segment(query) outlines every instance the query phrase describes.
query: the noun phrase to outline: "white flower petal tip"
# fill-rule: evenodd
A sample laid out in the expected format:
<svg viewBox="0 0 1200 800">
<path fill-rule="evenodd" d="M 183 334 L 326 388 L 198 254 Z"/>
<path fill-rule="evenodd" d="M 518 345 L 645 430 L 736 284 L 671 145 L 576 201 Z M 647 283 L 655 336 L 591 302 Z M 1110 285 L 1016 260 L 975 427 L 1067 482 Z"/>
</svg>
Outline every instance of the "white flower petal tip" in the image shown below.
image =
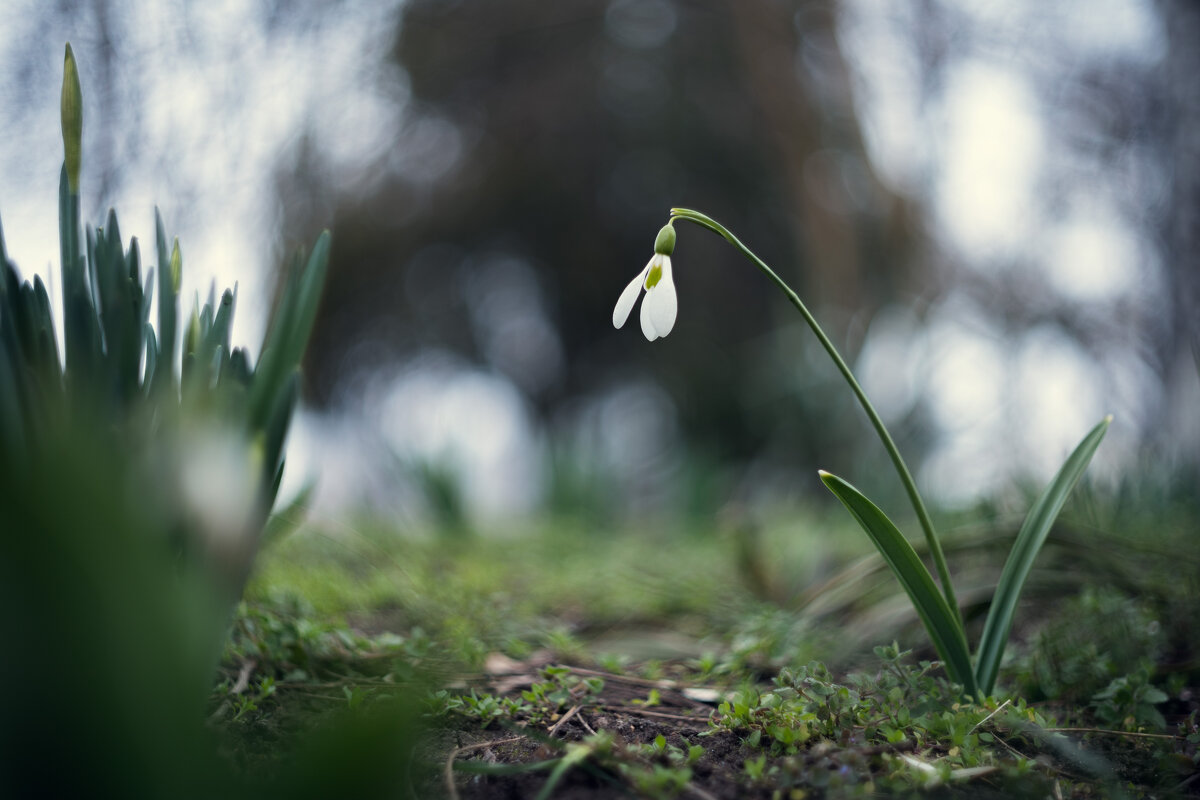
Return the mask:
<svg viewBox="0 0 1200 800">
<path fill-rule="evenodd" d="M 643 301 L 640 316 L 640 320 L 642 331 L 648 341 L 653 341 L 660 337 L 653 323 L 650 308 L 650 296 L 648 293 L 647 296 Z"/>
<path fill-rule="evenodd" d="M 628 319 L 630 313 L 642 289 L 645 276 L 649 269 L 649 264 L 647 268 L 627 285 L 620 295 L 613 312 L 613 324 L 615 328 L 620 329 Z"/>
</svg>

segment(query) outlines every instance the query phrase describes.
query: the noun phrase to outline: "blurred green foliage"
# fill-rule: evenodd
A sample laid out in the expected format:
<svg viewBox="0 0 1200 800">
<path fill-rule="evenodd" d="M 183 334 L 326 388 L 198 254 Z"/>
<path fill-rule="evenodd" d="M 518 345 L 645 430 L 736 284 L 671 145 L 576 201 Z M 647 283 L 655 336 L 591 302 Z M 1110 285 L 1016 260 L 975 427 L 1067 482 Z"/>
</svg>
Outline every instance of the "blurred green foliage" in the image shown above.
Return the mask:
<svg viewBox="0 0 1200 800">
<path fill-rule="evenodd" d="M 1100 589 L 1087 587 L 1077 596 L 1063 600 L 1054 616 L 1041 625 L 1030 639 L 1026 654 L 1012 664 L 1015 682 L 1021 694 L 1032 699 L 1054 698 L 1071 701 L 1086 700 L 1117 678 L 1134 672 L 1145 663 L 1153 664 L 1164 654 L 1166 643 L 1165 632 L 1148 603 L 1138 601 L 1110 588 Z"/>
<path fill-rule="evenodd" d="M 850 79 L 834 28 L 834 8 L 818 3 L 802 13 L 778 3 L 645 4 L 591 0 L 558 7 L 522 0 L 493 4 L 450 4 L 421 0 L 404 4 L 386 71 L 404 75 L 407 104 L 394 155 L 371 182 L 359 182 L 336 196 L 333 282 L 319 316 L 310 360 L 313 403 L 355 412 L 356 386 L 394 365 L 433 351 L 450 352 L 511 380 L 556 448 L 550 503 L 558 507 L 568 492 L 586 504 L 606 489 L 557 480 L 557 471 L 572 445 L 573 417 L 583 404 L 651 371 L 671 399 L 669 412 L 685 443 L 725 463 L 759 458 L 791 466 L 816 451 L 831 456 L 824 466 L 842 467 L 861 426 L 853 416 L 830 418 L 824 371 L 785 342 L 786 313 L 765 287 L 709 250 L 681 243 L 678 255 L 681 332 L 655 353 L 614 338 L 608 314 L 622 287 L 650 255 L 644 227 L 678 202 L 703 204 L 762 245 L 815 300 L 836 307 L 831 326 L 852 354 L 862 337 L 845 338 L 851 307 L 865 315 L 894 299 L 916 271 L 910 201 L 874 177 L 849 96 L 827 89 Z M 328 180 L 320 151 L 303 150 L 287 165 L 284 192 Z M 287 234 L 311 230 L 311 206 L 285 197 Z M 819 47 L 826 72 L 817 77 L 795 67 L 804 45 Z M 620 507 L 611 492 L 602 501 Z"/>
<path fill-rule="evenodd" d="M 22 282 L 0 239 L 0 457 L 8 469 L 19 469 L 62 430 L 93 429 L 109 439 L 109 451 L 148 471 L 160 471 L 145 495 L 163 507 L 179 509 L 179 518 L 169 521 L 186 551 L 214 555 L 236 594 L 249 571 L 257 537 L 275 500 L 283 470 L 283 445 L 297 397 L 299 364 L 314 322 L 327 269 L 330 236 L 323 232 L 308 259 L 298 258 L 278 303 L 256 366 L 246 349 L 230 345 L 237 290 L 225 290 L 217 301 L 215 287 L 202 308 L 198 296 L 180 336 L 179 290 L 183 263 L 178 241 L 168 244 L 161 216 L 156 215 L 157 281 L 151 267 L 143 280 L 142 254 L 136 237 L 124 246 L 115 212 L 110 210 L 103 227 L 81 226 L 79 186 L 82 99 L 77 68 L 68 44 L 64 64 L 62 127 L 67 159 L 60 178 L 59 207 L 64 349 L 60 363 L 56 328 L 46 288 L 40 278 Z M 157 331 L 150 321 L 152 296 L 157 286 Z"/>
<path fill-rule="evenodd" d="M 63 132 L 67 155 L 59 190 L 64 345 L 62 361 L 48 293 L 41 280 L 21 282 L 0 238 L 0 621 L 6 635 L 0 678 L 8 688 L 0 699 L 0 795 L 8 797 L 264 797 L 387 796 L 408 788 L 411 766 L 392 757 L 412 747 L 412 714 L 399 705 L 388 713 L 362 710 L 298 741 L 293 768 L 269 780 L 239 775 L 219 758 L 216 739 L 204 724 L 208 699 L 233 608 L 255 556 L 257 539 L 278 490 L 285 434 L 296 398 L 297 374 L 324 283 L 330 236 L 322 234 L 308 259 L 300 259 L 278 304 L 257 364 L 229 342 L 236 293 L 196 305 L 180 337 L 178 289 L 182 262 L 177 241 L 169 248 L 160 217 L 157 226 L 158 281 L 149 272 L 144 282 L 137 240 L 124 247 L 114 212 L 103 227 L 80 229 L 78 192 L 81 104 L 78 72 L 68 45 L 64 67 Z M 149 322 L 153 287 L 159 288 L 157 332 Z"/>
</svg>

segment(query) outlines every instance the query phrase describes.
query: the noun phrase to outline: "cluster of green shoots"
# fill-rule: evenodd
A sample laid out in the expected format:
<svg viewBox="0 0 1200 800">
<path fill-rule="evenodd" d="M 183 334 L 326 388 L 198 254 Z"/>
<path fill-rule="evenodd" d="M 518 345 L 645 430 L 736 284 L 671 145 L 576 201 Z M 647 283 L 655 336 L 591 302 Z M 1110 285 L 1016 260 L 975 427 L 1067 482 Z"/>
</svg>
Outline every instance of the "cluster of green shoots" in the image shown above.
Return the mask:
<svg viewBox="0 0 1200 800">
<path fill-rule="evenodd" d="M 198 294 L 189 318 L 180 328 L 181 254 L 178 239 L 168 243 L 161 216 L 156 213 L 156 269 L 146 266 L 136 237 L 124 246 L 115 211 L 110 211 L 102 227 L 81 226 L 82 97 L 75 57 L 67 44 L 60 109 L 65 157 L 59 187 L 63 354 L 48 293 L 40 276 L 22 282 L 9 260 L 0 231 L 0 459 L 16 470 L 57 434 L 83 428 L 112 437 L 112 452 L 145 456 L 152 469 L 200 458 L 188 450 L 211 446 L 214 432 L 236 451 L 244 497 L 204 497 L 220 519 L 230 506 L 237 507 L 235 538 L 252 539 L 261 531 L 277 495 L 284 467 L 283 444 L 298 396 L 300 360 L 311 332 L 326 272 L 330 243 L 328 232 L 321 234 L 307 260 L 298 257 L 274 313 L 256 365 L 245 349 L 230 345 L 237 289 L 216 296 L 215 287 L 202 307 Z M 255 548 L 241 547 L 234 570 L 243 578 Z M 173 460 L 162 451 L 179 443 L 182 452 Z M 152 298 L 157 289 L 157 327 L 151 323 Z M 201 430 L 189 439 L 187 429 L 193 425 Z"/>
<path fill-rule="evenodd" d="M 641 291 L 645 291 L 641 315 L 643 333 L 650 340 L 667 335 L 675 323 L 677 305 L 670 258 L 675 247 L 674 221 L 681 220 L 697 224 L 721 236 L 776 284 L 804 319 L 845 380 L 867 416 L 887 452 L 921 526 L 938 575 L 939 586 L 902 532 L 876 504 L 840 477 L 821 471 L 820 478 L 863 528 L 909 596 L 949 676 L 970 697 L 991 695 L 1014 619 L 1018 598 L 1034 561 L 1055 520 L 1107 431 L 1112 417 L 1106 417 L 1087 434 L 1034 503 L 1020 529 L 997 584 L 978 647 L 972 656 L 942 545 L 917 485 L 887 428 L 837 348 L 796 293 L 773 270 L 721 224 L 698 211 L 676 208 L 655 241 L 655 254 L 642 273 L 625 288 L 614 311 L 614 325 L 622 327 Z"/>
<path fill-rule="evenodd" d="M 83 103 L 77 63 L 67 45 L 60 102 L 64 155 L 58 205 L 62 308 L 56 315 L 43 279 L 21 280 L 0 237 L 0 619 L 18 658 L 4 660 L 5 683 L 54 687 L 52 691 L 11 693 L 0 705 L 0 733 L 9 744 L 0 766 L 2 795 L 226 796 L 243 781 L 222 763 L 204 727 L 205 707 L 231 618 L 255 558 L 282 478 L 284 440 L 299 394 L 299 364 L 315 320 L 331 247 L 327 232 L 318 238 L 310 256 L 298 258 L 276 305 L 257 359 L 230 342 L 237 291 L 213 292 L 202 306 L 198 295 L 189 315 L 179 309 L 183 262 L 178 242 L 167 238 L 159 215 L 149 266 L 136 239 L 125 242 L 113 211 L 98 228 L 81 223 Z M 280 796 L 298 796 L 295 788 L 352 772 L 324 746 L 325 762 L 309 756 L 296 774 L 279 777 Z M 275 696 L 274 676 L 265 676 L 251 694 L 231 693 L 231 714 L 244 721 Z M 405 740 L 412 726 L 398 721 L 386 731 L 370 731 L 370 741 Z M 80 769 L 48 770 L 45 765 L 70 762 Z M 360 734 L 348 727 L 337 734 L 345 741 Z M 265 785 L 254 796 L 272 796 Z"/>
</svg>

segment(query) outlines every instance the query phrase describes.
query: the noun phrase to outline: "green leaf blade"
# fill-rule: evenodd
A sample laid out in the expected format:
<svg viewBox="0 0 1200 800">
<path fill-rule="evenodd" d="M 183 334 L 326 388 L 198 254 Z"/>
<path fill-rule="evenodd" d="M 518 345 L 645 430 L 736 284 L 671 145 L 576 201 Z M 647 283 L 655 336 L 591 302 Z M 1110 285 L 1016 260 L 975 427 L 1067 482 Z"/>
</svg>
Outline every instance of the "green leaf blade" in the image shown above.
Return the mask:
<svg viewBox="0 0 1200 800">
<path fill-rule="evenodd" d="M 301 362 L 314 325 L 326 277 L 330 252 L 330 234 L 325 230 L 319 237 L 303 269 L 296 270 L 290 275 L 274 318 L 267 333 L 255 373 L 251 396 L 250 427 L 255 431 L 266 427 L 277 399 L 291 373 Z"/>
<path fill-rule="evenodd" d="M 880 509 L 853 486 L 839 477 L 822 471 L 819 478 L 843 504 L 868 535 L 909 596 L 931 639 L 952 681 L 962 685 L 968 694 L 974 696 L 977 692 L 965 635 L 957 617 L 934 582 L 930 573 L 907 540 L 895 525 Z"/>
<path fill-rule="evenodd" d="M 96 321 L 89 294 L 81 236 L 79 195 L 70 190 L 65 164 L 60 173 L 59 212 L 63 307 L 64 355 L 67 374 L 84 379 L 90 377 L 94 370 L 94 330 Z"/>
<path fill-rule="evenodd" d="M 1108 415 L 1086 435 L 1032 506 L 1017 536 L 1001 574 L 984 627 L 976 660 L 976 681 L 986 695 L 992 691 L 1011 629 L 1019 597 L 1033 564 L 1068 496 L 1089 464 L 1113 418 Z"/>
<path fill-rule="evenodd" d="M 169 386 L 172 382 L 174 361 L 176 349 L 178 308 L 178 288 L 172 277 L 171 253 L 169 249 L 161 215 L 156 207 L 155 216 L 156 248 L 158 259 L 158 342 L 157 353 L 159 364 L 156 370 L 156 383 L 160 386 Z"/>
</svg>

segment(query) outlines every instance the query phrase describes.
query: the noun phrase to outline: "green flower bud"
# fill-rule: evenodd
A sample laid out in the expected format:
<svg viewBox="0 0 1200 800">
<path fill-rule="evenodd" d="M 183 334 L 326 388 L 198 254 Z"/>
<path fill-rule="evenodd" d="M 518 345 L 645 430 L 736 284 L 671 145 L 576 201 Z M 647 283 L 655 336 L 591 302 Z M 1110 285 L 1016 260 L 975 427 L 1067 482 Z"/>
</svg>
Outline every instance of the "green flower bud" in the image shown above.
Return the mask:
<svg viewBox="0 0 1200 800">
<path fill-rule="evenodd" d="M 654 249 L 655 253 L 669 256 L 673 254 L 676 240 L 676 234 L 672 226 L 669 222 L 659 232 L 657 236 Z"/>
<path fill-rule="evenodd" d="M 66 43 L 63 80 L 61 99 L 61 123 L 68 183 L 71 193 L 77 195 L 79 191 L 79 180 L 81 164 L 82 114 L 81 90 L 76 64 L 70 44 Z"/>
<path fill-rule="evenodd" d="M 182 261 L 178 238 L 175 238 L 170 258 L 170 275 L 174 292 L 178 294 L 181 284 L 181 279 Z"/>
</svg>

